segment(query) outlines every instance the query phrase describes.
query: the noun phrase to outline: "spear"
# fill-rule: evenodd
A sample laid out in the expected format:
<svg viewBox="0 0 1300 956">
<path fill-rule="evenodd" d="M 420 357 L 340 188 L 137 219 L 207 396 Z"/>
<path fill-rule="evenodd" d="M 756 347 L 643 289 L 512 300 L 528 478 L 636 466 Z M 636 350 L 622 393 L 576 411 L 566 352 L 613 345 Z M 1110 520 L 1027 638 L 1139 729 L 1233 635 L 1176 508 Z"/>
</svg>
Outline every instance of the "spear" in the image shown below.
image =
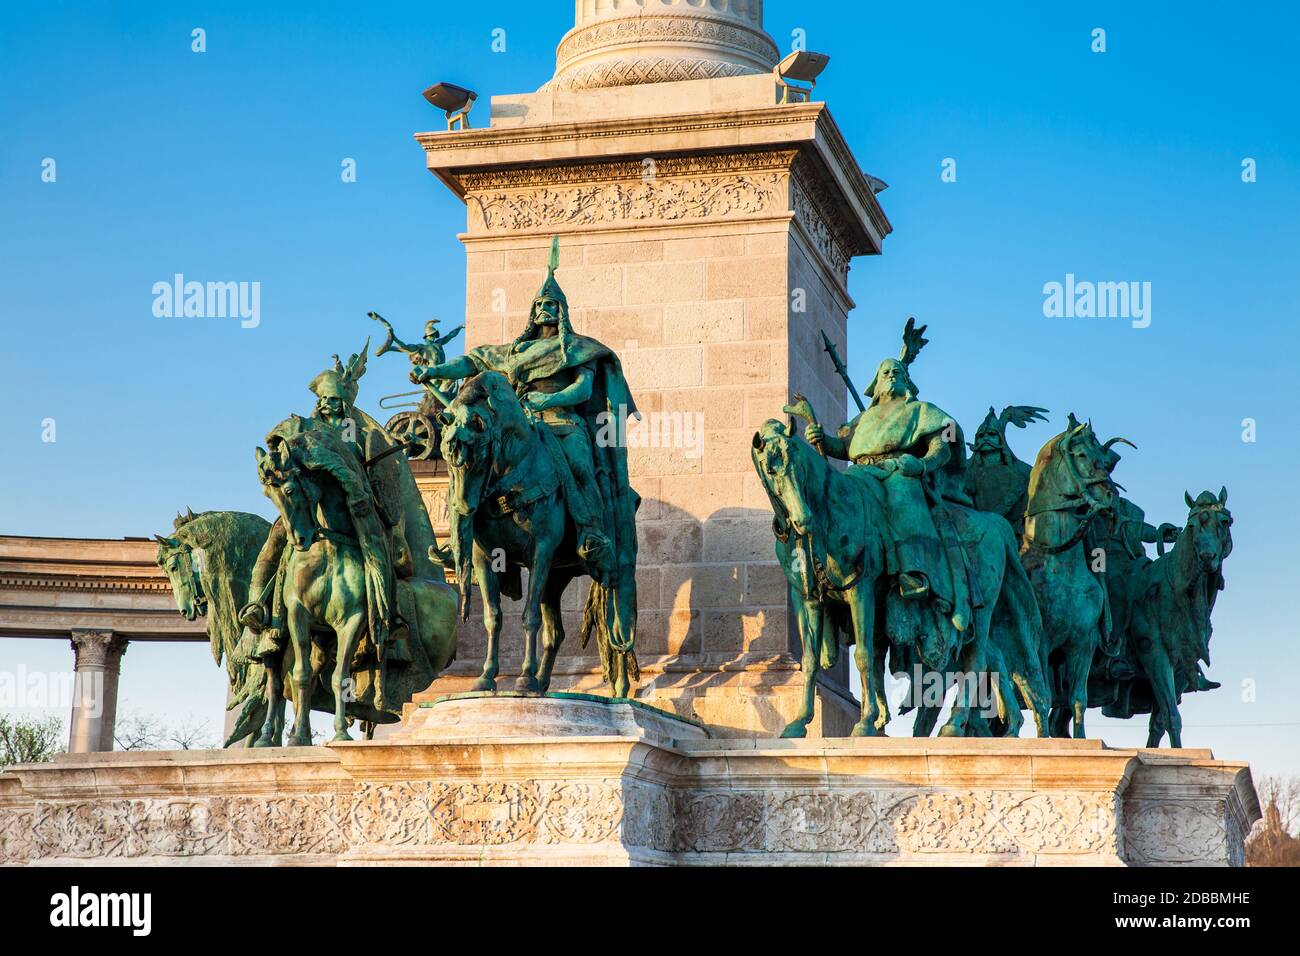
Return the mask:
<svg viewBox="0 0 1300 956">
<path fill-rule="evenodd" d="M 865 410 L 865 405 L 858 391 L 850 379 L 847 369 L 836 348 L 822 329 L 820 333 L 824 344 L 824 349 L 829 355 L 834 365 L 836 371 L 846 385 L 860 412 Z"/>
</svg>

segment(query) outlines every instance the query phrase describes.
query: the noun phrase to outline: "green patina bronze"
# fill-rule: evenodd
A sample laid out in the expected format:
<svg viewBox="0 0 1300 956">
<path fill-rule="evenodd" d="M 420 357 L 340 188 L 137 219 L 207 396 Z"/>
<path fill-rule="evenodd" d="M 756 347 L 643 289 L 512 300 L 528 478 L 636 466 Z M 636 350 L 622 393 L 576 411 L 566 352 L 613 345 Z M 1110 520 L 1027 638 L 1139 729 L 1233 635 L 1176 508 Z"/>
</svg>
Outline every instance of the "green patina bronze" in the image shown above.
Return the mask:
<svg viewBox="0 0 1300 956">
<path fill-rule="evenodd" d="M 452 661 L 456 644 L 456 596 L 436 558 L 437 542 L 400 443 L 354 404 L 366 360 L 365 348 L 345 365 L 338 360 L 309 384 L 318 401 L 313 418 L 291 416 L 272 429 L 256 456 L 259 479 L 280 515 L 272 525 L 255 516 L 216 511 L 179 520 L 174 538 L 161 539 L 158 560 L 171 577 L 180 612 L 189 616 L 205 606 L 215 656 L 225 655 L 235 705 L 241 708 L 227 746 L 256 733 L 255 746 L 280 745 L 286 699 L 296 707 L 292 744 L 310 744 L 309 709 L 333 713 L 336 739 L 349 739 L 347 727 L 359 719 L 370 735 L 375 724 L 398 721 L 402 706 Z M 206 557 L 196 578 L 192 555 L 200 550 Z"/>
<path fill-rule="evenodd" d="M 1007 519 L 1018 537 L 1023 535 L 1031 466 L 1017 457 L 1007 442 L 1006 429 L 1009 424 L 1022 428 L 1035 421 L 1045 421 L 1046 409 L 1029 406 L 1007 406 L 997 415 L 992 406 L 970 445 L 971 453 L 966 472 L 965 489 L 977 510 L 996 512 Z"/>
<path fill-rule="evenodd" d="M 942 734 L 1018 734 L 1023 706 L 1032 710 L 1040 735 L 1083 737 L 1086 708 L 1101 705 L 1109 717 L 1151 712 L 1150 746 L 1168 734 L 1174 747 L 1182 745 L 1177 707 L 1182 694 L 1219 686 L 1206 679 L 1197 662 L 1209 662 L 1210 615 L 1231 541 L 1225 492 L 1186 499 L 1191 512 L 1186 528 L 1148 525 L 1140 508 L 1119 495 L 1112 477 L 1120 437 L 1101 443 L 1090 425 L 1069 417 L 1067 429 L 1044 444 L 1032 468 L 1014 455 L 1005 428 L 1044 419 L 1045 410 L 1025 405 L 988 413 L 965 461 L 960 427 L 938 407 L 919 400 L 909 367 L 927 340 L 909 319 L 900 356 L 880 363 L 857 416 L 831 433 L 820 425 L 809 401 L 796 393 L 784 412 L 808 420 L 803 442 L 783 423 L 769 420 L 754 436 L 753 463 L 774 507 L 775 552 L 789 582 L 802 644 L 805 691 L 801 710 L 783 734 L 802 737 L 813 714 L 815 673 L 834 664 L 840 639 L 851 639 L 863 687 L 862 716 L 853 734 L 880 734 L 889 715 L 882 685 L 885 664 L 914 681 L 954 670 L 977 680 L 964 683 Z M 916 735 L 930 734 L 940 707 L 913 699 Z M 996 713 L 975 709 L 969 687 L 988 687 L 996 699 Z M 1173 542 L 1174 550 L 1151 561 L 1142 546 Z M 853 391 L 844 366 L 823 333 L 837 371 Z M 827 466 L 826 457 L 852 461 L 844 472 Z"/>
<path fill-rule="evenodd" d="M 452 516 L 451 545 L 461 596 L 462 616 L 468 616 L 473 584 L 481 588 L 488 641 L 486 660 L 475 690 L 495 690 L 501 626 L 500 594 L 524 599 L 522 669 L 515 687 L 524 691 L 546 691 L 564 631 L 560 611 L 561 596 L 572 578 L 586 574 L 592 581 L 582 620 L 582 644 L 596 633 L 605 678 L 616 697 L 628 697 L 639 674 L 635 654 L 637 540 L 634 516 L 641 500 L 629 484 L 624 430 L 627 417 L 637 413 L 617 356 L 603 344 L 571 329 L 568 302 L 554 275 L 558 259 L 558 240 L 553 242 L 547 275 L 532 305 L 525 330 L 511 343 L 475 347 L 462 357 L 430 367 L 417 365 L 410 376 L 414 382 L 465 380 L 441 416 L 441 452 L 449 470 L 448 505 Z M 529 570 L 527 595 L 522 595 L 521 567 Z"/>
<path fill-rule="evenodd" d="M 784 736 L 803 736 L 813 715 L 813 684 L 818 667 L 832 664 L 837 630 L 852 635 L 863 692 L 861 717 L 852 734 L 881 735 L 889 716 L 882 678 L 887 650 L 891 670 L 914 678 L 926 672 L 980 674 L 1006 733 L 1018 732 L 1021 721 L 1018 693 L 1029 705 L 1043 733 L 1049 697 L 1043 669 L 1041 622 L 1011 528 L 1000 516 L 974 510 L 963 489 L 964 449 L 960 427 L 938 407 L 919 400 L 909 367 L 927 340 L 909 319 L 900 358 L 882 361 L 866 393 L 871 402 L 859 415 L 830 434 L 813 418 L 802 442 L 779 421 L 768 421 L 753 438 L 753 460 L 775 511 L 776 552 L 790 584 L 802 638 L 805 691 L 802 710 L 784 730 Z M 989 723 L 969 684 L 963 683 L 943 735 L 987 734 Z M 825 457 L 848 458 L 854 463 L 843 472 L 829 466 Z M 811 418 L 812 409 L 804 398 L 786 410 Z M 924 716 L 918 715 L 918 732 L 928 732 Z"/>
</svg>

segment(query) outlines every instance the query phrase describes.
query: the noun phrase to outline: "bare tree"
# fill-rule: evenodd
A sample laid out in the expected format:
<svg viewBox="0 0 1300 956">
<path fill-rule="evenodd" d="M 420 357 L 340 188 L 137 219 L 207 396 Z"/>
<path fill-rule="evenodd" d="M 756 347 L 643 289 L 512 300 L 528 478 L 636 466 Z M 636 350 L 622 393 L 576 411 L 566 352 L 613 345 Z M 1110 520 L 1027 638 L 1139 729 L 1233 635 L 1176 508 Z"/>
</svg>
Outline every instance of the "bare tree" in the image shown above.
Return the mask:
<svg viewBox="0 0 1300 956">
<path fill-rule="evenodd" d="M 44 762 L 51 760 L 64 749 L 60 743 L 63 732 L 62 722 L 57 718 L 27 718 L 0 714 L 0 768 L 14 764 Z"/>
<path fill-rule="evenodd" d="M 194 749 L 215 749 L 219 746 L 213 740 L 210 724 L 190 714 L 167 730 L 166 741 L 175 749 L 187 750 Z"/>
<path fill-rule="evenodd" d="M 199 749 L 211 749 L 217 746 L 213 741 L 211 729 L 207 722 L 190 715 L 174 723 L 170 723 L 155 715 L 132 712 L 118 720 L 113 737 L 118 750 L 129 751 L 176 749 L 182 750 Z"/>
<path fill-rule="evenodd" d="M 132 712 L 121 717 L 116 721 L 114 732 L 114 741 L 117 749 L 124 751 L 156 750 L 162 749 L 166 733 L 166 729 L 161 719 L 153 715 L 143 714 Z"/>
<path fill-rule="evenodd" d="M 1300 866 L 1300 802 L 1300 778 L 1264 777 L 1257 786 L 1263 817 L 1255 825 L 1247 841 L 1246 854 L 1248 866 L 1267 867 Z"/>
</svg>

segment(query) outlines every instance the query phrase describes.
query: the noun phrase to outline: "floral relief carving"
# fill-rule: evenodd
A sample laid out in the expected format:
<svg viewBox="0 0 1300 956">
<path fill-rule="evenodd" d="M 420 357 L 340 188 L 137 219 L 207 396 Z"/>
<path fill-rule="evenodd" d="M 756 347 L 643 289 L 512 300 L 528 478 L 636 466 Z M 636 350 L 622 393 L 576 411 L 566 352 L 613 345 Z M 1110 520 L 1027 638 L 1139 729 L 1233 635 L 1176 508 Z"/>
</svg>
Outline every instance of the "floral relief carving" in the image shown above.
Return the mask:
<svg viewBox="0 0 1300 956">
<path fill-rule="evenodd" d="M 33 813 L 28 809 L 5 809 L 0 811 L 0 865 L 26 862 L 35 856 L 36 849 L 33 837 Z"/>
<path fill-rule="evenodd" d="M 1226 843 L 1230 843 L 1223 807 L 1188 803 L 1128 801 L 1125 805 L 1125 823 L 1124 832 L 1127 855 L 1131 861 L 1140 863 L 1227 862 Z"/>
</svg>

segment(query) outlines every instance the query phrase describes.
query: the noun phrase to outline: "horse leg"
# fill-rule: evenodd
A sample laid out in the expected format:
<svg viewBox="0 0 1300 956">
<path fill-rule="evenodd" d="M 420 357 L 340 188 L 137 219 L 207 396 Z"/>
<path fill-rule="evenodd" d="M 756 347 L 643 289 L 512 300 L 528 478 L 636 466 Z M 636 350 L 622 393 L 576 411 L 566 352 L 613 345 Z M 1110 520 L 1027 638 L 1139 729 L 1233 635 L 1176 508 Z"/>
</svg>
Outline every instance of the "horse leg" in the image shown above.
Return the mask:
<svg viewBox="0 0 1300 956">
<path fill-rule="evenodd" d="M 1084 739 L 1086 735 L 1084 722 L 1087 706 L 1087 684 L 1091 666 L 1092 655 L 1095 649 L 1095 641 L 1076 639 L 1067 645 L 1067 660 L 1065 666 L 1066 691 L 1073 723 L 1073 738 Z"/>
<path fill-rule="evenodd" d="M 300 602 L 286 595 L 285 607 L 290 638 L 294 646 L 295 655 L 292 676 L 295 693 L 295 722 L 289 746 L 306 746 L 311 744 L 310 709 L 311 687 L 313 676 L 311 666 L 311 625 L 309 612 Z"/>
<path fill-rule="evenodd" d="M 282 720 L 283 710 L 283 689 L 279 658 L 267 658 L 264 668 L 265 676 L 266 713 L 260 733 L 252 746 L 256 747 L 277 746 L 279 742 L 276 733 L 276 718 L 278 713 Z"/>
<path fill-rule="evenodd" d="M 797 617 L 802 649 L 802 673 L 803 687 L 801 708 L 795 718 L 786 725 L 780 736 L 784 738 L 804 738 L 807 726 L 814 716 L 815 686 L 821 654 L 820 644 L 823 637 L 824 611 L 821 605 L 796 598 L 797 606 Z"/>
<path fill-rule="evenodd" d="M 350 675 L 350 666 L 362 628 L 366 622 L 366 616 L 361 613 L 355 613 L 335 630 L 336 642 L 335 664 L 332 675 L 331 686 L 335 704 L 334 726 L 335 730 L 334 741 L 344 741 L 352 739 L 348 731 L 348 722 L 344 689 L 344 682 Z"/>
<path fill-rule="evenodd" d="M 538 637 L 542 621 L 542 606 L 545 596 L 555 544 L 555 539 L 540 535 L 534 541 L 534 547 L 529 568 L 528 589 L 522 615 L 522 623 L 524 635 L 524 655 L 520 674 L 515 683 L 515 690 L 523 692 L 537 692 L 541 688 L 538 679 Z"/>
<path fill-rule="evenodd" d="M 1172 664 L 1157 644 L 1154 655 L 1148 661 L 1144 661 L 1155 698 L 1148 741 L 1148 747 L 1158 747 L 1162 736 L 1167 732 L 1171 748 L 1181 748 L 1181 717 L 1178 711 Z"/>
<path fill-rule="evenodd" d="M 273 729 L 273 746 L 282 746 L 286 712 L 285 679 L 289 673 L 290 661 L 289 657 L 290 649 L 281 652 L 275 667 L 275 677 L 278 694 L 278 701 L 275 710 L 275 721 Z"/>
<path fill-rule="evenodd" d="M 988 660 L 989 656 L 988 647 L 990 623 L 990 612 L 985 608 L 974 612 L 973 637 L 961 654 L 961 672 L 957 694 L 949 720 L 940 731 L 939 736 L 971 736 L 976 730 L 972 722 L 978 700 L 972 700 L 972 683 L 981 688 L 989 678 Z"/>
<path fill-rule="evenodd" d="M 862 698 L 860 720 L 851 730 L 851 736 L 872 736 L 883 735 L 888 712 L 881 710 L 880 703 L 883 698 L 883 662 L 874 645 L 875 612 L 874 583 L 860 581 L 847 595 L 854 632 L 855 643 L 854 658 L 860 674 Z"/>
<path fill-rule="evenodd" d="M 542 654 L 537 677 L 540 692 L 544 693 L 549 689 L 553 667 L 558 651 L 565 637 L 561 608 L 562 595 L 572 578 L 561 577 L 553 572 L 547 583 L 543 600 L 541 604 L 542 630 Z"/>
<path fill-rule="evenodd" d="M 495 691 L 498 668 L 499 642 L 501 627 L 500 593 L 498 580 L 484 549 L 476 542 L 473 547 L 473 564 L 483 603 L 483 621 L 487 636 L 487 650 L 481 675 L 471 686 L 471 691 Z"/>
</svg>

